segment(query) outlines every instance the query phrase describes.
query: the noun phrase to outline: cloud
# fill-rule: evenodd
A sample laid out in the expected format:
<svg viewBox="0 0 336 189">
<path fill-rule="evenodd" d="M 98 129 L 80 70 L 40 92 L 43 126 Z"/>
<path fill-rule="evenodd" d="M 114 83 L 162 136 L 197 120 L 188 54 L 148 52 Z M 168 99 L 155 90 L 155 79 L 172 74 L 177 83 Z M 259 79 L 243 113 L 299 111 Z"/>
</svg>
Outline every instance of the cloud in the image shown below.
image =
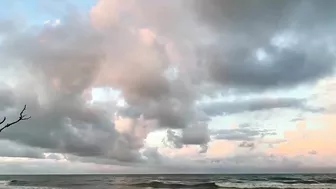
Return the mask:
<svg viewBox="0 0 336 189">
<path fill-rule="evenodd" d="M 4 87 L 7 85 L 3 85 L 0 89 L 0 111 L 2 111 L 12 106 L 15 102 L 15 96 L 12 92 L 9 87 Z"/>
<path fill-rule="evenodd" d="M 201 148 L 200 153 L 204 153 L 208 150 L 208 145 L 207 145 L 210 140 L 210 133 L 208 129 L 207 125 L 201 124 L 197 125 L 194 125 L 194 126 L 183 129 L 181 135 L 178 134 L 172 130 L 167 130 L 167 136 L 165 141 L 163 141 L 169 144 L 167 145 L 171 144 L 176 148 L 183 148 L 184 145 L 200 145 Z"/>
<path fill-rule="evenodd" d="M 178 45 L 183 51 L 189 52 L 184 56 L 196 54 L 197 61 L 196 70 L 205 70 L 198 73 L 192 73 L 193 69 L 188 70 L 190 75 L 204 80 L 211 79 L 207 82 L 214 82 L 226 87 L 243 90 L 264 90 L 293 87 L 305 83 L 313 82 L 332 73 L 334 65 L 334 55 L 330 52 L 329 47 L 320 36 L 321 33 L 325 34 L 321 29 L 312 31 L 306 30 L 312 26 L 329 29 L 334 20 L 329 20 L 322 24 L 316 18 L 327 17 L 332 13 L 324 10 L 330 10 L 325 2 L 296 2 L 284 1 L 280 3 L 274 2 L 259 1 L 246 4 L 242 1 L 209 1 L 205 2 L 199 1 L 189 1 L 182 3 L 176 1 L 168 2 L 147 1 L 151 6 L 144 6 L 136 2 L 130 1 L 123 3 L 117 1 L 109 2 L 101 0 L 92 11 L 92 18 L 98 23 L 105 25 L 116 25 L 126 11 L 129 15 L 129 22 L 143 23 L 166 36 L 170 39 L 174 46 Z M 185 42 L 191 42 L 192 48 L 187 49 L 186 44 L 176 40 L 186 36 Z M 181 66 L 181 71 L 188 64 L 188 60 L 193 61 L 195 57 L 184 58 L 184 65 Z M 114 13 L 107 16 L 104 11 L 109 8 L 115 9 Z M 295 43 L 285 46 L 278 43 L 280 39 L 285 43 L 291 40 Z M 261 59 L 256 56 L 256 52 L 263 52 L 265 58 Z M 305 10 L 314 11 L 313 15 L 305 16 Z M 179 17 L 179 22 L 170 22 L 174 17 Z M 152 10 L 161 10 L 161 6 L 166 8 L 160 12 Z M 307 17 L 312 18 L 312 22 L 308 21 Z M 300 23 L 293 26 L 293 22 Z M 159 19 L 165 20 L 164 24 Z M 292 35 L 297 40 L 292 40 Z"/>
<path fill-rule="evenodd" d="M 313 150 L 309 152 L 308 153 L 308 154 L 313 155 L 317 155 L 319 153 L 317 151 Z"/>
<path fill-rule="evenodd" d="M 238 145 L 240 146 L 238 147 L 246 148 L 250 148 L 248 149 L 253 150 L 255 147 L 255 143 L 251 142 L 244 141 Z"/>
<path fill-rule="evenodd" d="M 333 65 L 330 61 L 331 55 L 314 45 L 310 43 L 306 44 L 306 38 L 299 43 L 295 49 L 279 49 L 270 45 L 272 39 L 276 36 L 287 30 L 296 32 L 299 28 L 300 32 L 311 33 L 301 29 L 302 28 L 291 27 L 291 21 L 304 22 L 305 26 L 310 26 L 305 17 L 302 16 L 304 9 L 310 9 L 312 2 L 304 3 L 286 1 L 281 3 L 260 1 L 246 5 L 241 1 L 227 1 L 223 2 L 213 1 L 189 1 L 185 2 L 171 1 L 156 2 L 151 0 L 145 1 L 151 6 L 145 6 L 141 3 L 130 1 L 121 3 L 117 1 L 109 2 L 102 0 L 92 9 L 91 17 L 94 22 L 101 27 L 117 26 L 120 21 L 126 21 L 125 13 L 128 15 L 127 24 L 140 23 L 150 27 L 154 30 L 173 41 L 173 45 L 189 53 L 197 53 L 198 65 L 208 68 L 210 77 L 223 84 L 238 85 L 255 88 L 272 88 L 279 86 L 300 84 L 305 81 L 315 80 L 329 73 Z M 252 54 L 259 48 L 264 48 L 265 52 L 270 54 L 271 60 L 259 64 Z M 320 49 L 316 53 L 325 55 L 326 61 L 317 60 L 313 54 L 316 50 L 306 52 L 309 48 Z M 185 49 L 184 41 L 191 43 L 194 49 Z M 325 27 L 329 26 L 329 21 L 323 25 L 315 20 L 314 24 Z M 325 5 L 314 2 L 318 11 Z M 116 10 L 109 14 L 104 14 L 107 9 Z M 205 78 L 201 75 L 189 74 L 199 78 Z M 209 56 L 213 57 L 216 53 L 216 60 L 210 60 Z M 322 10 L 320 16 L 329 14 Z M 298 16 L 295 11 L 301 7 Z M 189 66 L 187 61 L 181 67 Z M 185 37 L 183 41 L 176 40 Z M 299 69 L 306 64 L 305 69 Z M 200 60 L 207 60 L 204 64 Z M 285 73 L 298 73 L 288 75 Z M 294 68 L 292 62 L 296 62 Z M 191 52 L 196 49 L 200 51 Z M 250 74 L 251 79 L 247 79 Z"/>
<path fill-rule="evenodd" d="M 270 149 L 270 152 L 274 154 L 280 154 L 290 156 L 295 156 L 302 155 L 306 154 L 317 155 L 321 158 L 329 159 L 335 152 L 334 148 L 329 148 L 330 144 L 332 144 L 334 140 L 332 134 L 335 130 L 333 124 L 335 123 L 335 119 L 334 115 L 322 115 L 308 118 L 303 121 L 299 121 L 294 129 L 286 130 L 284 133 L 284 137 L 287 142 L 281 143 Z M 306 123 L 314 123 L 320 125 L 313 128 L 308 127 Z"/>
<path fill-rule="evenodd" d="M 0 148 L 1 148 L 0 152 L 0 156 L 3 157 L 22 157 L 29 158 L 44 159 L 43 150 L 41 149 L 33 148 L 29 146 L 23 145 L 18 144 L 7 140 L 0 140 Z"/>
<path fill-rule="evenodd" d="M 335 24 L 332 6 L 334 2 L 292 1 L 271 2 L 260 0 L 247 4 L 241 0 L 213 1 L 164 1 L 146 0 L 140 3 L 136 1 L 99 0 L 95 6 L 84 16 L 67 4 L 67 11 L 62 11 L 63 17 L 56 17 L 63 21 L 56 25 L 44 24 L 18 28 L 14 19 L 0 21 L 0 78 L 5 82 L 0 89 L 0 113 L 12 120 L 25 103 L 32 118 L 29 122 L 19 123 L 0 135 L 6 148 L 0 149 L 0 155 L 13 157 L 46 158 L 45 160 L 83 162 L 105 165 L 146 166 L 166 167 L 179 171 L 183 165 L 193 170 L 205 168 L 214 171 L 226 164 L 228 170 L 242 170 L 244 165 L 254 170 L 256 165 L 265 161 L 263 169 L 268 170 L 267 165 L 283 166 L 289 169 L 299 168 L 302 162 L 294 158 L 289 160 L 284 152 L 289 149 L 286 145 L 292 142 L 291 138 L 267 140 L 263 137 L 276 135 L 275 131 L 260 126 L 252 128 L 245 125 L 232 129 L 219 128 L 215 130 L 209 127 L 208 122 L 215 116 L 290 108 L 303 112 L 322 112 L 323 108 L 314 108 L 305 98 L 283 97 L 273 93 L 303 86 L 310 86 L 334 73 L 335 56 L 332 46 Z M 151 148 L 145 145 L 149 132 L 167 130 L 166 142 L 174 147 Z M 119 93 L 120 98 L 97 101 L 91 94 L 93 88 L 107 88 Z M 226 101 L 228 93 L 244 98 L 253 92 L 258 98 L 248 100 Z M 304 155 L 315 149 L 319 155 L 324 153 L 320 146 L 305 147 Z M 216 102 L 199 102 L 206 98 L 212 98 L 221 93 L 221 99 Z M 259 143 L 273 145 L 263 153 Z M 189 158 L 177 157 L 178 152 Z M 248 155 L 245 148 L 253 148 Z M 278 155 L 272 157 L 267 150 Z M 264 92 L 273 98 L 265 98 Z M 219 160 L 220 165 L 210 163 Z M 61 11 L 54 8 L 53 14 Z M 93 171 L 91 167 L 82 170 Z M 219 145 L 227 147 L 224 151 Z"/>
<path fill-rule="evenodd" d="M 250 128 L 243 125 L 243 127 L 240 127 L 232 129 L 225 129 L 213 130 L 211 133 L 212 136 L 216 139 L 223 140 L 221 139 L 236 141 L 251 141 L 255 140 L 259 138 L 262 138 L 267 135 L 274 135 L 275 133 L 274 131 L 265 129 L 257 129 L 250 127 Z"/>
<path fill-rule="evenodd" d="M 239 0 L 237 1 L 191 1 L 195 9 L 195 14 L 201 23 L 207 25 L 214 34 L 215 42 L 203 48 L 201 52 L 206 55 L 208 73 L 210 78 L 222 85 L 242 90 L 267 90 L 277 88 L 286 88 L 304 83 L 315 81 L 332 73 L 334 66 L 334 55 L 329 49 L 330 47 L 324 42 L 323 37 L 329 37 L 333 28 L 332 26 L 335 21 L 331 18 L 322 23 L 318 20 L 322 18 L 327 18 L 333 14 L 328 7 L 335 3 L 329 1 L 325 2 L 301 1 L 295 1 L 269 2 L 262 0 L 248 3 Z M 307 10 L 315 12 L 310 15 L 306 15 Z M 258 57 L 257 53 L 262 54 L 262 57 Z M 321 41 L 316 43 L 313 41 Z M 315 28 L 311 30 L 308 28 Z"/>
<path fill-rule="evenodd" d="M 5 38 L 1 46 L 1 53 L 9 59 L 13 65 L 8 68 L 18 68 L 27 74 L 20 77 L 12 74 L 10 79 L 17 81 L 7 90 L 2 92 L 1 102 L 6 102 L 1 108 L 8 106 L 15 110 L 22 103 L 28 103 L 29 114 L 33 117 L 29 122 L 16 125 L 6 133 L 3 138 L 34 147 L 40 148 L 59 153 L 67 153 L 83 157 L 98 157 L 114 159 L 120 161 L 143 161 L 139 149 L 143 147 L 143 139 L 147 137 L 145 133 L 140 140 L 132 133 L 124 133 L 116 130 L 117 120 L 113 120 L 113 112 L 107 112 L 98 104 L 88 104 L 82 95 L 88 90 L 91 90 L 102 67 L 104 56 L 102 52 L 103 36 L 93 29 L 88 22 L 79 16 L 69 14 L 64 18 L 64 22 L 55 27 L 44 26 L 37 31 L 30 30 L 19 32 Z M 16 115 L 16 111 L 4 112 L 10 119 Z M 16 94 L 15 103 L 7 99 L 14 97 L 10 94 Z M 32 86 L 29 90 L 27 85 Z M 108 84 L 115 86 L 112 82 Z M 151 96 L 148 98 L 157 98 Z M 144 94 L 140 91 L 140 95 Z"/>
<path fill-rule="evenodd" d="M 305 100 L 292 98 L 262 98 L 258 99 L 254 99 L 238 101 L 228 101 L 204 103 L 200 105 L 200 109 L 202 109 L 207 115 L 212 116 L 219 116 L 225 114 L 227 115 L 239 113 L 266 110 L 276 109 L 281 108 L 287 108 L 300 109 L 304 111 L 312 111 L 315 109 L 306 105 L 305 104 Z M 318 109 L 315 110 L 318 111 Z"/>
<path fill-rule="evenodd" d="M 0 158 L 0 173 L 3 174 L 62 174 L 67 173 L 71 174 L 96 173 L 107 173 L 113 171 L 117 172 L 125 170 L 123 166 L 110 166 L 106 167 L 106 166 L 89 163 L 75 162 L 63 161 L 47 160 L 19 158 Z"/>
<path fill-rule="evenodd" d="M 213 79 L 222 85 L 244 90 L 265 90 L 277 88 L 284 88 L 293 87 L 302 84 L 313 82 L 319 79 L 330 75 L 333 73 L 334 65 L 334 56 L 322 47 L 316 47 L 310 44 L 299 44 L 304 46 L 291 47 L 296 49 L 286 49 L 282 50 L 275 46 L 264 50 L 269 59 L 263 60 L 257 60 L 257 57 L 253 57 L 253 52 L 245 49 L 239 49 L 227 54 L 220 51 L 218 52 L 219 56 L 214 54 L 215 59 L 210 64 L 209 73 Z M 316 57 L 324 57 L 322 59 Z"/>
</svg>

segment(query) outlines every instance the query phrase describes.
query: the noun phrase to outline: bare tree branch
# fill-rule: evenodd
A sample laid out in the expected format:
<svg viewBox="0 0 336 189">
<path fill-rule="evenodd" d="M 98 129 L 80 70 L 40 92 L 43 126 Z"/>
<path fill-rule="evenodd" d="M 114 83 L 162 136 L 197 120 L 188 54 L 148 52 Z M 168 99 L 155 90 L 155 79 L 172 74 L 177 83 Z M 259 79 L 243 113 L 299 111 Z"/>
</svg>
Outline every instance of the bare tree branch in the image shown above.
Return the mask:
<svg viewBox="0 0 336 189">
<path fill-rule="evenodd" d="M 4 117 L 2 121 L 1 120 L 0 124 L 2 124 L 6 121 L 6 117 Z"/>
<path fill-rule="evenodd" d="M 24 112 L 26 109 L 26 104 L 23 109 L 20 113 L 20 114 L 19 118 L 15 121 L 14 122 L 8 123 L 0 129 L 0 131 L 1 133 L 4 129 L 9 127 L 21 121 L 27 120 L 31 118 L 31 116 L 27 117 L 26 113 L 25 115 Z M 1 120 L 0 125 L 4 123 L 5 122 L 7 118 L 5 116 L 2 121 Z"/>
</svg>

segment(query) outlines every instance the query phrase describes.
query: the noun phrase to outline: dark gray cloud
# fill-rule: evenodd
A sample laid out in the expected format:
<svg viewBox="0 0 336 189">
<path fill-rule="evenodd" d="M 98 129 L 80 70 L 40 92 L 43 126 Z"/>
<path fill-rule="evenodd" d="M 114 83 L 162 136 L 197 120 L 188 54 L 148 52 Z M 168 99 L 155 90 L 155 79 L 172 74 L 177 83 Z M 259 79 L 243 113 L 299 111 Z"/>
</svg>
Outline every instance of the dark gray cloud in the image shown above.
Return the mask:
<svg viewBox="0 0 336 189">
<path fill-rule="evenodd" d="M 272 2 L 264 0 L 258 0 L 251 2 L 229 0 L 197 1 L 197 0 L 190 3 L 195 9 L 196 18 L 203 24 L 208 26 L 213 33 L 215 42 L 210 45 L 204 46 L 200 51 L 206 57 L 202 57 L 205 61 L 204 65 L 208 70 L 208 77 L 223 86 L 241 90 L 267 90 L 271 89 L 292 87 L 300 84 L 313 82 L 332 73 L 334 69 L 334 56 L 326 42 L 322 42 L 323 38 L 332 34 L 330 32 L 335 30 L 334 24 L 335 19 L 326 19 L 335 14 L 330 10 L 329 6 L 335 6 L 335 2 L 331 1 L 290 1 Z M 273 44 L 283 33 L 282 44 Z M 256 55 L 257 51 L 262 52 L 264 57 L 260 60 Z M 315 43 L 314 40 L 321 40 L 321 43 Z M 306 15 L 307 11 L 312 12 L 312 14 Z M 292 44 L 288 44 L 288 40 L 290 40 Z M 324 22 L 319 21 L 323 18 Z"/>
<path fill-rule="evenodd" d="M 35 104 L 36 108 L 29 103 L 28 109 L 29 115 L 31 115 L 32 119 L 24 123 L 19 123 L 13 126 L 2 134 L 2 138 L 35 147 L 47 149 L 60 153 L 69 153 L 81 156 L 111 156 L 111 158 L 118 158 L 122 160 L 121 156 L 115 157 L 113 156 L 114 152 L 122 143 L 118 142 L 124 137 L 116 131 L 112 122 L 105 117 L 103 112 L 96 111 L 94 108 L 79 106 L 82 104 L 75 105 L 71 103 L 77 99 L 71 98 L 66 101 L 63 98 L 62 101 L 56 101 L 49 107 L 40 107 Z M 122 148 L 118 149 L 120 151 L 116 154 L 123 154 L 121 149 L 126 149 L 127 145 Z M 123 158 L 133 158 L 132 154 L 128 154 Z M 114 144 L 118 146 L 114 147 L 109 146 Z M 8 116 L 9 120 L 13 116 Z M 126 138 L 124 142 L 128 142 Z M 13 115 L 15 116 L 16 111 Z"/>
<path fill-rule="evenodd" d="M 165 143 L 167 144 L 165 145 L 170 145 L 170 144 L 175 148 L 182 148 L 184 144 L 182 142 L 182 137 L 179 135 L 174 131 L 169 129 L 168 131 L 167 129 L 167 135 L 165 140 L 162 141 Z"/>
<path fill-rule="evenodd" d="M 158 152 L 158 148 L 147 148 L 142 154 L 148 161 L 149 162 L 156 164 L 161 164 L 164 159 L 160 153 Z"/>
<path fill-rule="evenodd" d="M 258 0 L 246 3 L 242 0 L 216 0 L 204 1 L 192 0 L 181 3 L 176 1 L 162 2 L 148 1 L 149 7 L 138 4 L 128 7 L 131 11 L 130 19 L 152 27 L 164 35 L 169 37 L 177 47 L 185 56 L 192 55 L 191 60 L 195 61 L 194 65 L 189 65 L 188 61 L 183 62 L 184 65 L 179 65 L 180 69 L 187 72 L 192 79 L 202 82 L 214 82 L 225 88 L 235 89 L 243 91 L 267 90 L 292 87 L 303 84 L 314 82 L 333 73 L 334 69 L 334 56 L 326 40 L 336 40 L 331 37 L 334 30 L 335 20 L 330 18 L 335 15 L 329 6 L 336 6 L 334 1 L 292 1 L 270 2 L 266 0 Z M 262 52 L 264 58 L 260 59 L 256 56 L 257 52 Z M 178 22 L 172 20 L 177 17 Z M 161 19 L 167 21 L 161 23 Z M 160 12 L 150 10 L 161 10 Z M 160 9 L 165 6 L 165 10 Z M 307 11 L 312 13 L 307 15 Z"/>
<path fill-rule="evenodd" d="M 64 158 L 59 154 L 52 153 L 45 156 L 46 159 L 58 160 L 62 160 Z"/>
<path fill-rule="evenodd" d="M 212 0 L 208 1 L 196 0 L 191 0 L 189 3 L 194 11 L 196 18 L 213 30 L 235 36 L 239 36 L 249 42 L 255 42 L 255 44 L 263 44 L 259 42 L 267 41 L 276 34 L 287 29 L 297 31 L 301 33 L 308 34 L 319 32 L 331 32 L 323 29 L 335 29 L 334 24 L 336 20 L 331 17 L 336 16 L 331 7 L 335 6 L 335 2 L 331 0 L 315 1 L 310 0 L 306 1 L 302 0 L 286 0 L 278 2 L 263 0 L 255 0 L 250 2 L 246 2 L 243 0 Z M 307 14 L 308 10 L 312 14 Z M 324 22 L 320 22 L 320 20 L 324 20 Z M 252 36 L 255 38 L 248 38 Z"/>
<path fill-rule="evenodd" d="M 207 151 L 208 147 L 207 145 L 210 140 L 210 132 L 208 129 L 207 125 L 203 124 L 199 123 L 201 124 L 193 125 L 193 126 L 182 129 L 181 135 L 172 130 L 167 130 L 167 134 L 166 139 L 162 142 L 164 142 L 168 145 L 171 145 L 176 148 L 181 148 L 185 145 L 200 145 L 201 149 L 200 153 L 204 153 Z"/>
<path fill-rule="evenodd" d="M 309 83 L 313 82 L 321 78 L 331 75 L 334 71 L 334 56 L 331 52 L 329 53 L 327 47 L 320 47 L 308 44 L 299 44 L 303 46 L 291 47 L 294 49 L 281 49 L 277 47 L 269 47 L 264 50 L 267 56 L 266 60 L 258 60 L 253 50 L 241 49 L 234 49 L 232 52 L 224 53 L 219 49 L 222 47 L 217 47 L 218 51 L 218 55 L 209 55 L 213 57 L 209 65 L 209 74 L 212 79 L 225 86 L 242 90 L 264 90 L 280 88 L 287 88 L 296 86 L 300 84 Z"/>
<path fill-rule="evenodd" d="M 200 107 L 207 115 L 212 116 L 219 116 L 225 114 L 234 114 L 238 113 L 258 111 L 275 109 L 280 108 L 289 108 L 305 110 L 310 111 L 313 109 L 305 105 L 305 100 L 293 98 L 260 98 L 256 99 L 246 100 L 240 101 L 224 102 L 220 102 L 204 103 L 199 105 Z"/>
<path fill-rule="evenodd" d="M 184 144 L 206 144 L 210 139 L 209 135 L 209 131 L 207 125 L 202 124 L 198 124 L 191 127 L 186 128 L 182 130 L 182 140 Z"/>
<path fill-rule="evenodd" d="M 211 131 L 211 136 L 215 138 L 216 139 L 230 140 L 235 141 L 253 141 L 264 137 L 267 135 L 274 135 L 275 133 L 274 131 L 265 129 L 261 129 L 249 127 L 237 127 L 239 128 L 229 129 L 225 129 L 215 130 Z"/>
<path fill-rule="evenodd" d="M 11 87 L 4 87 L 7 85 L 2 85 L 2 87 L 0 89 L 0 112 L 12 106 L 15 102 L 15 94 L 13 94 L 10 88 Z"/>
<path fill-rule="evenodd" d="M 44 151 L 41 149 L 30 147 L 31 146 L 22 145 L 6 140 L 0 140 L 0 157 L 24 157 L 29 158 L 44 159 L 45 157 L 43 153 Z"/>
<path fill-rule="evenodd" d="M 293 12 L 293 9 L 299 5 L 300 1 L 294 1 L 286 0 L 279 2 L 271 2 L 264 0 L 256 0 L 252 2 L 246 2 L 242 0 L 226 0 L 222 1 L 218 0 L 213 0 L 206 2 L 199 0 L 193 0 L 189 2 L 195 10 L 198 19 L 203 23 L 215 30 L 239 32 L 243 34 L 250 33 L 259 37 L 266 37 L 265 34 L 276 32 L 278 28 L 285 27 L 290 20 L 286 20 L 289 14 Z M 250 28 L 250 31 L 243 31 L 244 28 Z"/>
<path fill-rule="evenodd" d="M 48 152 L 72 155 L 83 161 L 89 161 L 99 163 L 109 162 L 111 164 L 117 164 L 121 162 L 144 162 L 147 160 L 153 160 L 153 157 L 143 155 L 139 150 L 144 146 L 144 138 L 147 136 L 146 131 L 141 137 L 134 131 L 137 129 L 142 129 L 146 127 L 145 122 L 137 121 L 133 124 L 123 126 L 129 127 L 130 131 L 122 132 L 115 130 L 119 123 L 113 122 L 117 119 L 109 118 L 108 112 L 102 110 L 99 106 L 95 108 L 95 104 L 90 105 L 86 105 L 77 98 L 63 98 L 51 102 L 46 106 L 41 106 L 38 104 L 33 104 L 34 100 L 30 99 L 27 112 L 33 117 L 27 122 L 14 125 L 1 134 L 1 138 L 25 145 L 22 147 L 14 146 L 12 150 L 5 150 L 8 148 L 1 148 L 0 153 L 2 156 L 25 157 L 30 157 L 41 158 L 40 154 L 32 155 L 35 149 L 41 149 L 35 152 Z M 6 114 L 9 120 L 15 117 L 20 109 L 11 112 L 11 114 Z M 48 156 L 47 159 L 56 159 Z M 13 154 L 6 155 L 9 151 Z"/>
<path fill-rule="evenodd" d="M 239 146 L 239 147 L 243 148 L 247 148 L 251 150 L 253 150 L 255 147 L 256 146 L 254 142 L 250 142 L 244 141 L 240 143 Z"/>
<path fill-rule="evenodd" d="M 170 40 L 178 52 L 184 56 L 182 65 L 177 65 L 181 73 L 186 73 L 191 81 L 198 83 L 213 83 L 225 88 L 235 89 L 239 91 L 254 91 L 290 88 L 295 86 L 314 82 L 333 73 L 334 69 L 334 55 L 330 50 L 330 46 L 325 40 L 336 40 L 332 37 L 334 19 L 327 19 L 324 23 L 319 20 L 328 18 L 335 14 L 328 8 L 336 3 L 329 1 L 292 1 L 270 2 L 266 0 L 258 0 L 251 2 L 228 0 L 221 1 L 217 0 L 203 1 L 193 0 L 181 2 L 177 1 L 160 1 L 146 0 L 150 6 L 145 6 L 141 3 L 117 3 L 115 5 L 128 9 L 130 14 L 128 18 L 130 22 L 141 23 L 153 29 Z M 99 12 L 104 10 L 105 1 L 101 0 L 96 9 L 92 12 L 95 17 L 95 21 L 107 25 L 115 25 L 114 18 L 118 18 L 122 13 L 117 10 L 107 18 Z M 257 53 L 262 54 L 263 58 L 258 57 Z M 307 15 L 307 11 L 312 13 Z"/>
</svg>

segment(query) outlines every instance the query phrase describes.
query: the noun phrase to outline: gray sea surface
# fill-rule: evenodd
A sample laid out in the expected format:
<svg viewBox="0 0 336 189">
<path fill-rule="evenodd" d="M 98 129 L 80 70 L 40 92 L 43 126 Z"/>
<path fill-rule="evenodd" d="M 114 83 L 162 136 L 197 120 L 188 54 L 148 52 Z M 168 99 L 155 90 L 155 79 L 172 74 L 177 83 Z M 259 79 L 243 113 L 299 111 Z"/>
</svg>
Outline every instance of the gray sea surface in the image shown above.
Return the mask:
<svg viewBox="0 0 336 189">
<path fill-rule="evenodd" d="M 190 189 L 205 189 L 228 188 L 234 189 L 237 188 L 265 188 L 269 189 L 286 188 L 290 188 L 294 189 L 299 188 L 314 188 L 318 189 L 329 188 L 336 188 L 336 175 L 332 174 L 312 174 L 308 175 L 294 174 L 253 174 L 246 175 L 242 174 L 240 175 L 11 175 L 6 175 L 0 176 L 0 189 L 137 189 L 162 188 L 173 189 L 177 188 Z"/>
</svg>

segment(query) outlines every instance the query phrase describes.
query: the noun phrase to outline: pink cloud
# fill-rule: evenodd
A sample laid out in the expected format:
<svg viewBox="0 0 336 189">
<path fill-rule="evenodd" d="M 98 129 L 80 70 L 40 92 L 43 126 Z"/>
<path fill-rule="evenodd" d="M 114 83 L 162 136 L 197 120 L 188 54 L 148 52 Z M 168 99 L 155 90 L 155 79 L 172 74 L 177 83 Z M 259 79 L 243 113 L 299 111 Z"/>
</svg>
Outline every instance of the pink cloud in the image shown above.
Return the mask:
<svg viewBox="0 0 336 189">
<path fill-rule="evenodd" d="M 336 144 L 336 137 L 334 136 L 336 132 L 336 126 L 335 128 L 336 120 L 336 115 L 324 115 L 320 117 L 298 122 L 296 128 L 291 130 L 284 131 L 284 137 L 287 141 L 276 146 L 268 151 L 270 153 L 289 156 L 308 155 L 308 154 L 313 155 L 319 157 L 328 157 L 336 155 L 336 149 L 333 144 Z M 311 122 L 314 123 L 319 123 L 323 125 L 321 127 L 313 128 L 308 128 L 306 125 Z"/>
<path fill-rule="evenodd" d="M 234 142 L 226 140 L 216 140 L 209 143 L 209 147 L 207 152 L 207 156 L 211 158 L 222 158 L 233 153 L 236 150 L 237 146 Z"/>
</svg>

